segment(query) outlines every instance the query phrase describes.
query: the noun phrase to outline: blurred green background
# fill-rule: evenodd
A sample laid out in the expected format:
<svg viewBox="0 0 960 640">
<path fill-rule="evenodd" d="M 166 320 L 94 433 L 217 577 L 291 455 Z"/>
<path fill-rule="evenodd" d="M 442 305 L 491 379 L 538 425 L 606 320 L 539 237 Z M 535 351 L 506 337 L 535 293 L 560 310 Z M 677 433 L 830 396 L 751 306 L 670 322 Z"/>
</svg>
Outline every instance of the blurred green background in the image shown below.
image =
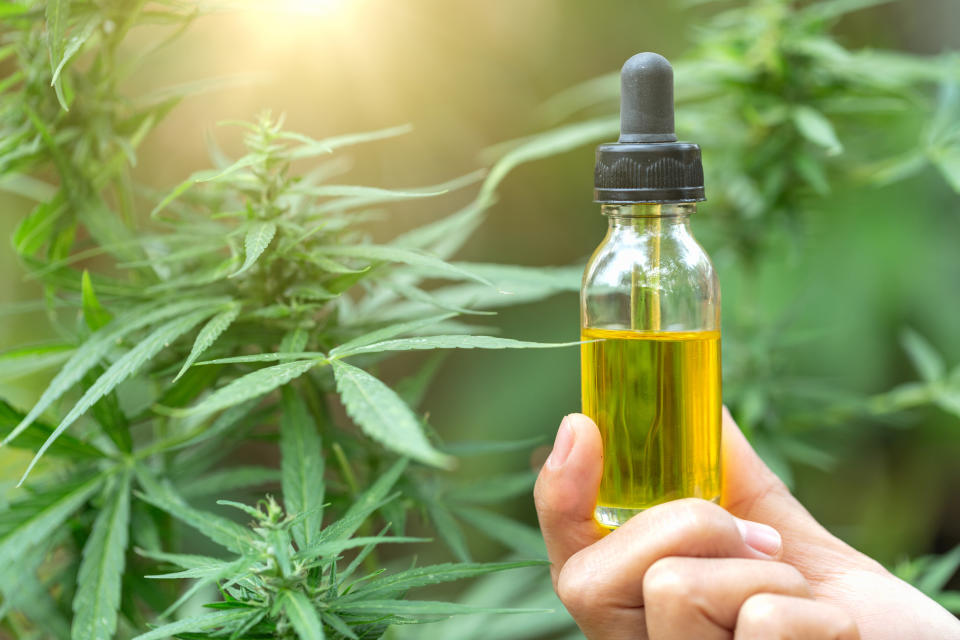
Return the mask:
<svg viewBox="0 0 960 640">
<path fill-rule="evenodd" d="M 286 115 L 288 128 L 317 137 L 411 122 L 414 133 L 357 150 L 347 182 L 397 188 L 436 183 L 489 164 L 490 146 L 544 129 L 542 103 L 565 88 L 616 69 L 634 52 L 651 49 L 672 58 L 684 55 L 699 24 L 719 9 L 714 4 L 628 1 L 533 0 L 472 3 L 435 0 L 297 0 L 201 18 L 176 45 L 153 57 L 127 90 L 137 96 L 218 75 L 225 78 L 219 87 L 188 99 L 144 142 L 136 171 L 139 181 L 163 190 L 209 164 L 207 152 L 212 139 L 228 152 L 239 150 L 238 132 L 217 122 L 253 118 L 265 108 Z M 960 201 L 933 169 L 888 187 L 866 185 L 818 198 L 796 238 L 769 252 L 747 273 L 731 253 L 727 229 L 712 220 L 710 199 L 702 205 L 693 226 L 718 264 L 726 318 L 747 314 L 766 330 L 799 336 L 768 373 L 787 385 L 815 384 L 842 394 L 876 394 L 918 377 L 899 341 L 907 326 L 922 334 L 950 364 L 960 363 Z M 815 515 L 847 541 L 888 564 L 907 556 L 948 550 L 960 541 L 960 419 L 932 406 L 873 419 L 859 414 L 795 436 L 820 451 L 805 464 L 790 463 L 796 492 Z M 547 445 L 562 415 L 579 409 L 578 352 L 571 350 L 454 353 L 447 358 L 427 400 L 431 423 L 449 440 L 510 439 L 541 435 Z M 501 189 L 499 201 L 461 259 L 537 266 L 582 263 L 602 237 L 606 224 L 591 201 L 593 148 L 587 147 L 518 168 Z M 841 21 L 835 33 L 847 47 L 878 47 L 932 54 L 960 47 L 960 5 L 954 0 L 912 0 L 856 11 Z M 490 322 L 505 336 L 539 340 L 576 340 L 579 309 L 574 295 L 507 310 Z M 473 195 L 466 191 L 396 209 L 390 220 L 370 230 L 383 238 L 454 209 Z M 0 244 L 0 303 L 36 300 L 42 295 L 36 284 L 23 281 L 8 242 Z M 47 338 L 41 314 L 0 315 L 0 349 Z M 44 379 L 42 375 L 0 381 L 0 394 L 25 407 Z M 3 195 L 0 235 L 7 236 L 30 205 Z M 11 479 L 22 467 L 22 456 L 4 451 L 0 456 L 3 479 Z M 531 464 L 526 454 L 497 458 L 505 470 Z M 507 506 L 532 523 L 532 500 Z M 725 359 L 738 358 L 737 343 L 724 342 Z M 777 235 L 782 230 L 759 228 L 756 232 Z M 714 158 L 705 148 L 705 165 Z"/>
</svg>

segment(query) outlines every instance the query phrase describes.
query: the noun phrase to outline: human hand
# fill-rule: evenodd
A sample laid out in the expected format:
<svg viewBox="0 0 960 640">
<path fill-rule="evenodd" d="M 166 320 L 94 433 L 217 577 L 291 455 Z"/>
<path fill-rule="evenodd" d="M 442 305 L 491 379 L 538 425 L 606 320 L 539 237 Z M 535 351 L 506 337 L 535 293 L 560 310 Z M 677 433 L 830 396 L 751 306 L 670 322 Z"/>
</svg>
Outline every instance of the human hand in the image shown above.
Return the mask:
<svg viewBox="0 0 960 640">
<path fill-rule="evenodd" d="M 551 454 L 541 471 L 534 491 L 538 515 L 552 565 L 550 574 L 559 597 L 589 640 L 757 639 L 908 640 L 960 640 L 960 621 L 921 592 L 892 575 L 878 563 L 833 536 L 814 519 L 756 454 L 724 409 L 723 424 L 724 508 L 699 499 L 678 500 L 647 509 L 611 533 L 592 518 L 601 476 L 602 446 L 598 429 L 588 417 L 573 413 L 562 422 Z"/>
</svg>

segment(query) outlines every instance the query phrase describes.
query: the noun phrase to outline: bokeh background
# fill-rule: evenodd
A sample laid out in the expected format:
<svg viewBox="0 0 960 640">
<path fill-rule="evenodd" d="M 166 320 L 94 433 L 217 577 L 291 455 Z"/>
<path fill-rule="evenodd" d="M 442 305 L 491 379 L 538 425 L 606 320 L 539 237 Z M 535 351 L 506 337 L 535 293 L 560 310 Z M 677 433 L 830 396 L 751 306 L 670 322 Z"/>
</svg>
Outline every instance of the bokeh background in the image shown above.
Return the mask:
<svg viewBox="0 0 960 640">
<path fill-rule="evenodd" d="M 412 122 L 413 133 L 356 150 L 347 182 L 392 187 L 430 185 L 489 165 L 501 143 L 548 128 L 542 105 L 565 88 L 615 70 L 633 53 L 647 49 L 680 59 L 688 51 L 700 25 L 721 9 L 714 3 L 611 0 L 496 0 L 480 3 L 439 0 L 301 0 L 268 2 L 200 18 L 179 42 L 153 57 L 126 90 L 140 96 L 217 76 L 223 80 L 183 102 L 147 140 L 139 153 L 138 179 L 163 190 L 207 165 L 210 141 L 229 152 L 240 149 L 238 131 L 218 122 L 252 118 L 265 109 L 286 115 L 287 128 L 317 137 Z M 960 361 L 960 200 L 939 171 L 929 167 L 890 185 L 844 182 L 842 189 L 810 198 L 800 227 L 752 264 L 737 259 L 728 222 L 719 225 L 708 200 L 697 215 L 693 228 L 716 261 L 724 293 L 724 317 L 751 316 L 753 329 L 784 340 L 724 342 L 725 367 L 736 371 L 745 349 L 778 349 L 768 369 L 753 375 L 795 389 L 811 389 L 809 411 L 828 411 L 819 427 L 774 433 L 757 420 L 756 440 L 779 472 L 788 477 L 802 501 L 835 533 L 890 566 L 911 556 L 948 551 L 960 542 L 960 417 L 931 404 L 894 412 L 847 411 L 851 398 L 869 398 L 919 378 L 901 338 L 909 328 L 924 338 L 951 369 Z M 449 440 L 512 439 L 540 435 L 548 445 L 561 416 L 579 408 L 578 352 L 573 350 L 465 353 L 449 355 L 426 401 L 432 424 Z M 600 240 L 606 224 L 591 201 L 593 148 L 586 146 L 517 168 L 501 187 L 499 201 L 460 259 L 535 266 L 581 264 Z M 852 12 L 834 27 L 835 38 L 847 48 L 875 47 L 932 55 L 960 47 L 960 5 L 954 0 L 905 0 Z M 576 296 L 568 294 L 507 310 L 489 322 L 504 336 L 541 340 L 576 340 L 579 322 Z M 473 197 L 469 189 L 397 209 L 391 219 L 370 229 L 383 238 L 450 211 Z M 23 280 L 9 243 L 0 243 L 0 304 L 37 300 L 42 295 L 35 283 Z M 47 338 L 41 315 L 0 315 L 0 349 Z M 2 395 L 25 407 L 45 378 L 42 374 L 0 381 Z M 764 416 L 777 416 L 776 396 L 760 384 L 752 397 L 731 380 L 741 414 L 751 416 L 759 392 Z M 0 236 L 7 237 L 29 205 L 13 196 L 0 195 Z M 10 480 L 23 465 L 18 455 L 0 451 L 0 473 Z M 778 237 L 785 231 L 764 220 L 741 220 L 754 234 Z M 526 452 L 495 459 L 505 470 L 531 465 Z M 503 507 L 533 523 L 532 501 L 524 499 Z M 911 129 L 876 132 L 877 141 L 920 135 Z M 784 455 L 775 438 L 791 440 L 793 455 Z M 706 165 L 720 156 L 705 147 Z M 722 186 L 707 184 L 708 197 Z"/>
</svg>

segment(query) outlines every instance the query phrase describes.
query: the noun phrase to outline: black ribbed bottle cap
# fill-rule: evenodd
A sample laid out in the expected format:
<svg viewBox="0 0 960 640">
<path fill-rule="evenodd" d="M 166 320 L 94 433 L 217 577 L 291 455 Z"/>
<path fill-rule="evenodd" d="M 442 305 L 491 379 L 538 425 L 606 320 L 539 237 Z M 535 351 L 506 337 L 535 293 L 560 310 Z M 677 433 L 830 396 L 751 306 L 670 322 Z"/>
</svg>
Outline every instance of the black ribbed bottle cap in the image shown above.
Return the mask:
<svg viewBox="0 0 960 640">
<path fill-rule="evenodd" d="M 597 146 L 596 156 L 594 201 L 601 203 L 676 203 L 704 201 L 704 182 L 700 148 L 696 144 L 677 141 L 674 129 L 673 70 L 668 61 L 658 54 L 647 52 L 632 56 L 621 69 L 621 91 L 620 134 L 618 142 Z"/>
</svg>

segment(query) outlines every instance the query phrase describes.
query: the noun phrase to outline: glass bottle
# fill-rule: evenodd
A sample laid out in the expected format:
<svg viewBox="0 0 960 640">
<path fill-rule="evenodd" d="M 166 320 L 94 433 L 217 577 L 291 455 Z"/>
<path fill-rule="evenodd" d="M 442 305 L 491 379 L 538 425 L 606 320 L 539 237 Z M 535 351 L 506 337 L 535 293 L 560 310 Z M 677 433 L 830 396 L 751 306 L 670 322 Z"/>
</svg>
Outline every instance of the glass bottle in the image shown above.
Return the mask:
<svg viewBox="0 0 960 640">
<path fill-rule="evenodd" d="M 690 231 L 690 217 L 704 196 L 699 146 L 677 142 L 673 129 L 672 69 L 665 58 L 646 52 L 628 60 L 621 73 L 621 140 L 598 147 L 595 197 L 608 221 L 608 232 L 586 266 L 581 294 L 581 323 L 582 411 L 597 423 L 604 443 L 603 471 L 596 513 L 599 523 L 616 528 L 638 512 L 668 500 L 690 497 L 719 501 L 721 490 L 720 432 L 721 402 L 720 324 L 720 289 L 711 261 Z"/>
</svg>

